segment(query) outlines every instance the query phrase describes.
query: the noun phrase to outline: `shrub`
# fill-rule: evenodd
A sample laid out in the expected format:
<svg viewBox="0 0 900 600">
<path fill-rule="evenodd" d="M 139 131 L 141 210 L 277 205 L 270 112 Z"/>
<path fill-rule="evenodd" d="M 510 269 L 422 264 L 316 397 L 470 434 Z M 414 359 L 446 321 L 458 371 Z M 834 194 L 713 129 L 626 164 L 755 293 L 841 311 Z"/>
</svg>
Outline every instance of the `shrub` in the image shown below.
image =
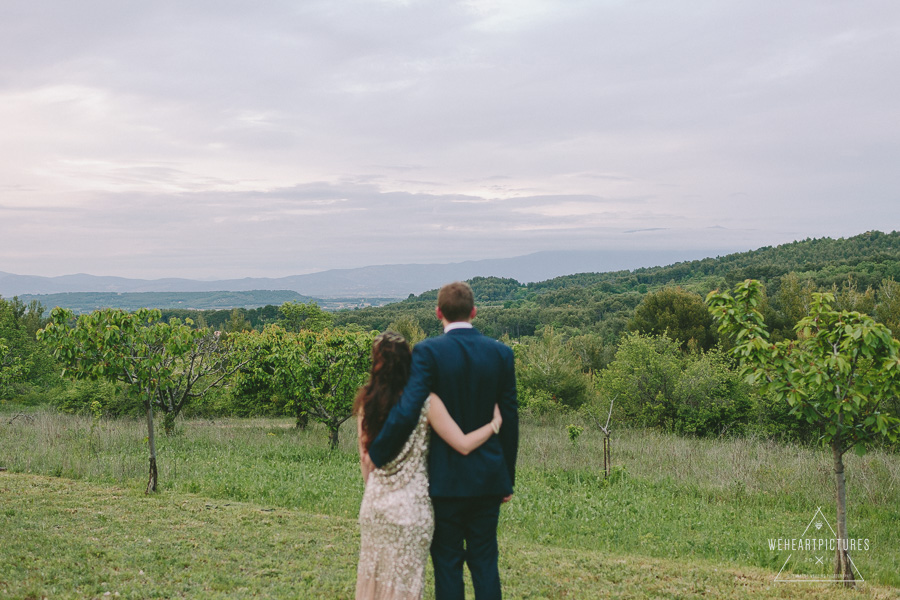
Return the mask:
<svg viewBox="0 0 900 600">
<path fill-rule="evenodd" d="M 603 397 L 616 399 L 613 415 L 614 422 L 618 423 L 671 429 L 677 416 L 674 401 L 675 390 L 680 374 L 681 367 L 678 347 L 676 343 L 667 337 L 632 334 L 623 339 L 611 365 L 600 375 L 598 385 Z"/>
<path fill-rule="evenodd" d="M 667 337 L 633 334 L 625 337 L 610 367 L 600 375 L 598 384 L 602 397 L 615 398 L 613 420 L 618 423 L 655 428 L 702 436 L 719 434 L 725 431 L 742 432 L 752 419 L 754 406 L 751 400 L 751 389 L 730 366 L 728 359 L 718 349 L 708 352 L 682 353 L 677 343 Z"/>
<path fill-rule="evenodd" d="M 545 390 L 538 390 L 526 389 L 519 392 L 518 398 L 520 410 L 524 413 L 536 417 L 540 417 L 559 414 L 564 414 L 568 412 L 569 408 L 561 403 Z"/>
<path fill-rule="evenodd" d="M 791 414 L 791 408 L 788 403 L 775 397 L 774 394 L 756 391 L 751 398 L 753 405 L 753 416 L 748 426 L 748 432 L 762 436 L 787 441 L 808 441 L 814 438 L 817 428 Z"/>
<path fill-rule="evenodd" d="M 731 368 L 728 360 L 719 350 L 683 357 L 683 367 L 675 389 L 676 419 L 676 431 L 703 436 L 721 434 L 727 431 L 741 433 L 750 420 L 753 408 L 750 386 L 743 382 L 739 374 Z"/>
<path fill-rule="evenodd" d="M 143 405 L 140 399 L 128 394 L 122 385 L 102 380 L 93 381 L 89 380 L 80 380 L 69 384 L 66 388 L 54 401 L 59 410 L 70 413 L 81 414 L 91 414 L 91 407 L 94 402 L 99 403 L 102 413 L 106 416 L 118 417 L 125 416 L 133 416 L 137 417 L 143 415 Z"/>
<path fill-rule="evenodd" d="M 530 339 L 515 346 L 517 381 L 518 388 L 521 395 L 536 397 L 541 393 L 547 394 L 557 402 L 571 408 L 578 408 L 593 396 L 593 388 L 590 375 L 583 372 L 581 359 L 564 343 L 562 336 L 554 332 L 553 328 L 546 328 L 540 337 Z"/>
</svg>

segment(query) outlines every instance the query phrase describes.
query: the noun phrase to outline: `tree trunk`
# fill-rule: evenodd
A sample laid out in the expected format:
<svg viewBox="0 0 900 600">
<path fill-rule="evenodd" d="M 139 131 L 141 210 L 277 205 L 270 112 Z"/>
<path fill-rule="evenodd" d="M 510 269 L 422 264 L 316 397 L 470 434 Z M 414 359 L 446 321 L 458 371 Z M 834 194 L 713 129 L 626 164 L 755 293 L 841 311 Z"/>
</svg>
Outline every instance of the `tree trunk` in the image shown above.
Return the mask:
<svg viewBox="0 0 900 600">
<path fill-rule="evenodd" d="M 296 429 L 301 430 L 305 430 L 308 425 L 309 421 L 309 414 L 305 412 L 298 412 L 296 418 Z"/>
<path fill-rule="evenodd" d="M 339 425 L 334 426 L 328 425 L 329 431 L 330 448 L 333 452 L 333 450 L 337 449 L 339 441 Z"/>
<path fill-rule="evenodd" d="M 843 451 L 842 444 L 839 438 L 835 438 L 832 445 L 836 483 L 837 532 L 835 556 L 835 579 L 842 580 L 845 587 L 853 587 L 855 579 L 848 553 L 848 539 L 846 520 L 846 492 L 843 461 L 842 457 Z"/>
<path fill-rule="evenodd" d="M 175 431 L 175 423 L 176 415 L 172 412 L 165 412 L 163 420 L 163 426 L 166 436 L 171 436 Z"/>
<path fill-rule="evenodd" d="M 610 442 L 609 436 L 604 436 L 604 471 L 605 477 L 609 478 L 611 467 Z"/>
<path fill-rule="evenodd" d="M 153 419 L 152 404 L 148 403 L 147 414 L 148 438 L 150 451 L 149 466 L 149 478 L 146 493 L 155 492 L 157 489 L 158 475 L 156 459 L 156 452 L 154 426 Z"/>
</svg>

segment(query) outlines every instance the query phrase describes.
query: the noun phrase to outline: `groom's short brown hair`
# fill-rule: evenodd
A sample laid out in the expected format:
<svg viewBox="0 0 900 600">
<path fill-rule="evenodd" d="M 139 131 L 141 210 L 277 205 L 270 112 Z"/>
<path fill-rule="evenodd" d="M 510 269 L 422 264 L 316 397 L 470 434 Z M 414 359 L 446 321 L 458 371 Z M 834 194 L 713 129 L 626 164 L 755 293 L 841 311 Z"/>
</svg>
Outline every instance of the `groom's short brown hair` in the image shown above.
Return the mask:
<svg viewBox="0 0 900 600">
<path fill-rule="evenodd" d="M 463 321 L 469 319 L 474 307 L 474 295 L 472 289 L 467 283 L 457 281 L 443 286 L 439 291 L 438 296 L 438 307 L 445 319 L 450 322 Z"/>
</svg>

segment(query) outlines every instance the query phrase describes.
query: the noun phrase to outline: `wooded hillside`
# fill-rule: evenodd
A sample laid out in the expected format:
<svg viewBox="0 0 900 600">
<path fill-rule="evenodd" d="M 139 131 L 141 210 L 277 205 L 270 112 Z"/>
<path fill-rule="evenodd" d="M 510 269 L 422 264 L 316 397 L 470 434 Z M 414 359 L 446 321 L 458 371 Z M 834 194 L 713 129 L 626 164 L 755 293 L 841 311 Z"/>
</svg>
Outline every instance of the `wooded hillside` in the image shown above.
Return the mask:
<svg viewBox="0 0 900 600">
<path fill-rule="evenodd" d="M 723 256 L 631 271 L 576 274 L 524 285 L 512 279 L 481 277 L 470 280 L 479 307 L 478 326 L 486 335 L 518 337 L 533 335 L 543 327 L 597 333 L 608 343 L 613 343 L 625 329 L 635 310 L 646 294 L 667 286 L 678 286 L 702 296 L 714 289 L 730 287 L 736 282 L 751 278 L 762 281 L 772 302 L 770 318 L 784 321 L 788 292 L 802 294 L 804 289 L 815 288 L 865 296 L 869 287 L 872 300 L 869 312 L 875 309 L 875 291 L 885 279 L 900 280 L 900 232 L 884 233 L 873 231 L 844 239 L 819 238 Z M 433 314 L 437 290 L 432 290 L 397 303 L 379 307 L 337 312 L 335 321 L 339 324 L 356 323 L 366 328 L 382 330 L 403 316 L 415 318 L 428 335 L 439 334 L 439 325 Z M 776 329 L 789 329 L 787 322 L 773 322 Z M 780 290 L 786 281 L 790 289 Z"/>
</svg>

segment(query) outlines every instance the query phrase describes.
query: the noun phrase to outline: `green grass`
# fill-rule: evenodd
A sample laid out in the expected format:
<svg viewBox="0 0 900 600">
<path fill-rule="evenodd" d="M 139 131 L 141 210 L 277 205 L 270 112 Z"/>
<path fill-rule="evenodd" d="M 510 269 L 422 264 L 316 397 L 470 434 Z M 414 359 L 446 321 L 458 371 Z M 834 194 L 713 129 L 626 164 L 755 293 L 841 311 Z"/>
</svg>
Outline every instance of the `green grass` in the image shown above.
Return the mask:
<svg viewBox="0 0 900 600">
<path fill-rule="evenodd" d="M 0 555 L 0 597 L 101 596 L 100 582 L 130 597 L 186 596 L 352 597 L 357 536 L 355 521 L 362 491 L 351 428 L 345 426 L 338 452 L 328 452 L 325 430 L 293 431 L 288 420 L 224 420 L 181 423 L 179 435 L 158 437 L 161 491 L 150 498 L 143 495 L 147 468 L 145 427 L 140 421 L 105 421 L 94 427 L 89 419 L 36 410 L 14 420 L 9 410 L 0 416 L 0 465 L 10 470 L 0 475 L 0 527 L 5 539 Z M 784 557 L 768 550 L 768 538 L 798 537 L 819 505 L 833 519 L 833 481 L 826 452 L 760 440 L 695 440 L 645 431 L 623 431 L 613 436 L 613 461 L 626 471 L 611 485 L 598 476 L 602 456 L 600 435 L 588 429 L 573 446 L 562 424 L 524 425 L 516 496 L 502 511 L 503 574 L 509 597 L 730 597 L 797 597 L 798 585 L 771 583 Z M 894 523 L 900 499 L 900 457 L 875 451 L 864 457 L 847 457 L 850 535 L 871 540 L 871 551 L 856 558 L 869 597 L 897 597 L 900 529 Z M 139 577 L 132 572 L 143 558 L 152 566 L 154 576 Z M 823 585 L 801 584 L 814 598 L 825 592 Z M 25 477 L 29 473 L 63 478 Z"/>
<path fill-rule="evenodd" d="M 0 598 L 162 598 L 175 597 L 218 598 L 353 598 L 358 537 L 354 519 L 287 509 L 273 509 L 245 502 L 214 502 L 194 494 L 168 492 L 147 497 L 136 490 L 50 477 L 0 473 L 0 526 L 5 536 L 0 558 Z M 538 542 L 522 543 L 501 536 L 501 568 L 508 598 L 797 598 L 870 599 L 895 597 L 895 590 L 865 584 L 858 592 L 814 585 L 794 586 L 772 583 L 772 572 L 753 568 L 722 566 L 703 559 L 656 559 L 643 556 L 548 546 Z M 430 580 L 425 598 L 433 598 Z"/>
</svg>

